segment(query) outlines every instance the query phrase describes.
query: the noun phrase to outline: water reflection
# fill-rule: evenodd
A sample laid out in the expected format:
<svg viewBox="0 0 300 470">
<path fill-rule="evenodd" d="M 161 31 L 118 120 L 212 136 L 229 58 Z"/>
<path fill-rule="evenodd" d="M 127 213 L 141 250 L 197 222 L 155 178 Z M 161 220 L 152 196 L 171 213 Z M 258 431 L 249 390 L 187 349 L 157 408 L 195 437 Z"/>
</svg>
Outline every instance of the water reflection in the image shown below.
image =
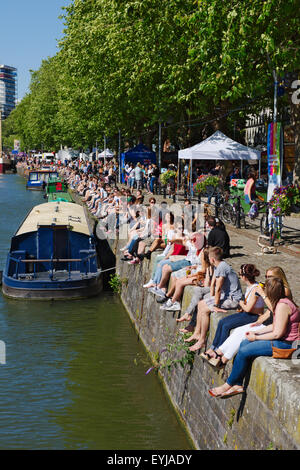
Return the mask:
<svg viewBox="0 0 300 470">
<path fill-rule="evenodd" d="M 0 296 L 0 339 L 6 343 L 6 365 L 1 365 L 0 412 L 1 421 L 0 434 L 0 449 L 9 449 L 191 449 L 190 445 L 169 404 L 155 375 L 145 376 L 145 366 L 133 364 L 137 354 L 145 354 L 126 313 L 118 298 L 109 293 L 104 293 L 98 297 L 82 301 L 44 302 L 17 301 Z M 0 212 L 1 220 L 0 243 L 0 270 L 3 268 L 11 237 L 33 205 L 43 202 L 41 193 L 25 191 L 25 181 L 17 175 L 0 176 Z"/>
</svg>

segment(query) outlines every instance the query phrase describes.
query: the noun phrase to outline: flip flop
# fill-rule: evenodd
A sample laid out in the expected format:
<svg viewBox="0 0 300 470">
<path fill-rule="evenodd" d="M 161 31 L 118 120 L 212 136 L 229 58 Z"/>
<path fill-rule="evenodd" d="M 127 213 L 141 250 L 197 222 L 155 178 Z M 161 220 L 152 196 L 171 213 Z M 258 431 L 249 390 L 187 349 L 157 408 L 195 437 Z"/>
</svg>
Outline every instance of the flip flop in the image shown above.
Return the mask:
<svg viewBox="0 0 300 470">
<path fill-rule="evenodd" d="M 223 397 L 223 394 L 214 394 L 212 390 L 214 389 L 210 389 L 209 391 L 208 389 L 208 392 L 212 397 L 217 398 Z"/>
<path fill-rule="evenodd" d="M 244 389 L 241 387 L 231 392 L 229 391 L 232 389 L 230 389 L 226 392 L 225 392 L 219 396 L 223 399 L 224 399 L 237 395 L 242 394 L 244 393 Z"/>
</svg>

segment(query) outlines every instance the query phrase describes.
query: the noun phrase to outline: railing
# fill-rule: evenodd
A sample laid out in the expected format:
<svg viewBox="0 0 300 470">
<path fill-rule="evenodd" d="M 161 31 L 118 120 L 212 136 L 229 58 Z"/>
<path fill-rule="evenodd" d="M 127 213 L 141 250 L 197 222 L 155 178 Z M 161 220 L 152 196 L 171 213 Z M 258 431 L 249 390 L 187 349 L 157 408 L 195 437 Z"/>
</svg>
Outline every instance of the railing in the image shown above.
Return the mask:
<svg viewBox="0 0 300 470">
<path fill-rule="evenodd" d="M 39 259 L 28 259 L 16 258 L 11 255 L 9 259 L 16 263 L 15 271 L 12 277 L 18 279 L 23 276 L 29 276 L 33 275 L 33 279 L 37 279 L 37 272 L 42 272 L 37 270 L 38 263 L 51 263 L 49 272 L 48 270 L 50 280 L 54 280 L 54 272 L 56 264 L 68 263 L 68 279 L 71 279 L 71 274 L 72 270 L 71 268 L 73 263 L 83 263 L 85 267 L 85 275 L 91 272 L 91 260 L 97 257 L 97 252 L 89 255 L 84 258 L 73 258 L 71 259 L 67 258 L 63 259 L 63 258 L 57 259 L 59 258 Z M 32 272 L 23 273 L 19 274 L 21 263 L 28 264 L 32 264 Z M 76 271 L 81 271 L 75 264 Z"/>
</svg>

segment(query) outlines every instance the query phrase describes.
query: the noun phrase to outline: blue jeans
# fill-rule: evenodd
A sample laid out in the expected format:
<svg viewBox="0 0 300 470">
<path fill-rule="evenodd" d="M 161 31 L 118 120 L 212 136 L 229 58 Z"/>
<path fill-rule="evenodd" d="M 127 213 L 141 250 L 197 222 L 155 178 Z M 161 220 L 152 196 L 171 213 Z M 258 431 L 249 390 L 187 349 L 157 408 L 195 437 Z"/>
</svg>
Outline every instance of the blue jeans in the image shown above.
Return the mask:
<svg viewBox="0 0 300 470">
<path fill-rule="evenodd" d="M 259 340 L 253 341 L 243 340 L 241 344 L 238 352 L 235 358 L 233 366 L 232 371 L 227 381 L 228 384 L 232 386 L 235 385 L 242 385 L 249 366 L 252 360 L 260 356 L 267 356 L 271 357 L 273 353 L 272 350 L 272 342 L 274 346 L 283 349 L 290 349 L 293 345 L 280 340 L 274 340 L 271 342 L 270 340 Z"/>
<path fill-rule="evenodd" d="M 164 265 L 170 263 L 170 260 L 168 259 L 164 259 L 160 261 L 159 261 L 156 267 L 156 269 L 153 278 L 153 283 L 158 284 L 159 284 L 162 276 L 162 269 Z"/>
<path fill-rule="evenodd" d="M 168 258 L 167 260 L 163 260 L 158 263 L 153 279 L 154 284 L 159 284 L 161 280 L 162 274 L 162 270 L 163 266 L 168 264 L 171 268 L 173 272 L 183 268 L 184 267 L 188 266 L 191 264 L 189 260 L 184 259 L 176 261 L 171 262 Z"/>
<path fill-rule="evenodd" d="M 218 349 L 218 347 L 222 345 L 229 335 L 231 330 L 238 327 L 256 322 L 258 318 L 258 315 L 252 314 L 245 312 L 235 313 L 227 316 L 221 319 L 218 323 L 217 329 L 213 340 L 212 349 Z"/>
<path fill-rule="evenodd" d="M 150 180 L 150 192 L 153 193 L 154 191 L 154 185 L 157 180 L 158 179 L 154 176 L 152 176 Z"/>
<path fill-rule="evenodd" d="M 127 250 L 130 252 L 128 253 L 130 253 L 135 244 L 137 239 L 139 238 L 138 235 L 135 235 L 129 243 Z"/>
</svg>

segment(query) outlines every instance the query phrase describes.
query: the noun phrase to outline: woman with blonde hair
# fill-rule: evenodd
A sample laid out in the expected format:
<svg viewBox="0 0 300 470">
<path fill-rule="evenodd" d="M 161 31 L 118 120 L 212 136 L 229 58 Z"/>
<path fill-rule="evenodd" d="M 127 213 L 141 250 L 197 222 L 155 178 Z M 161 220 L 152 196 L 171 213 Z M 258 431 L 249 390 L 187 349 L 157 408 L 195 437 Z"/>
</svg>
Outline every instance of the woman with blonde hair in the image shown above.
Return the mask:
<svg viewBox="0 0 300 470">
<path fill-rule="evenodd" d="M 246 338 L 241 344 L 235 359 L 231 373 L 226 382 L 221 386 L 209 390 L 209 394 L 214 397 L 219 397 L 226 398 L 244 392 L 243 383 L 249 366 L 252 360 L 260 356 L 272 357 L 273 353 L 273 347 L 281 349 L 290 349 L 294 347 L 294 341 L 299 340 L 300 330 L 300 309 L 286 295 L 283 280 L 279 278 L 271 277 L 266 281 L 263 299 L 267 298 L 271 306 L 273 314 L 273 323 L 256 331 L 247 331 Z"/>
<path fill-rule="evenodd" d="M 265 293 L 264 289 L 257 283 L 253 285 L 252 296 L 259 300 L 259 302 L 264 302 L 268 309 L 265 313 L 261 312 L 255 322 L 250 322 L 247 324 L 241 324 L 233 329 L 230 335 L 228 330 L 227 338 L 220 341 L 215 349 L 215 354 L 210 357 L 202 357 L 208 360 L 209 363 L 217 367 L 223 366 L 234 357 L 238 350 L 241 343 L 246 337 L 246 333 L 250 331 L 256 331 L 272 323 L 272 305 Z M 284 288 L 285 296 L 291 300 L 292 300 L 292 294 L 285 274 L 282 268 L 277 266 L 267 269 L 265 277 L 268 280 L 276 277 L 282 281 Z M 231 317 L 227 317 L 219 322 L 218 327 L 228 318 Z M 208 356 L 210 356 L 211 350 L 208 351 Z"/>
</svg>

